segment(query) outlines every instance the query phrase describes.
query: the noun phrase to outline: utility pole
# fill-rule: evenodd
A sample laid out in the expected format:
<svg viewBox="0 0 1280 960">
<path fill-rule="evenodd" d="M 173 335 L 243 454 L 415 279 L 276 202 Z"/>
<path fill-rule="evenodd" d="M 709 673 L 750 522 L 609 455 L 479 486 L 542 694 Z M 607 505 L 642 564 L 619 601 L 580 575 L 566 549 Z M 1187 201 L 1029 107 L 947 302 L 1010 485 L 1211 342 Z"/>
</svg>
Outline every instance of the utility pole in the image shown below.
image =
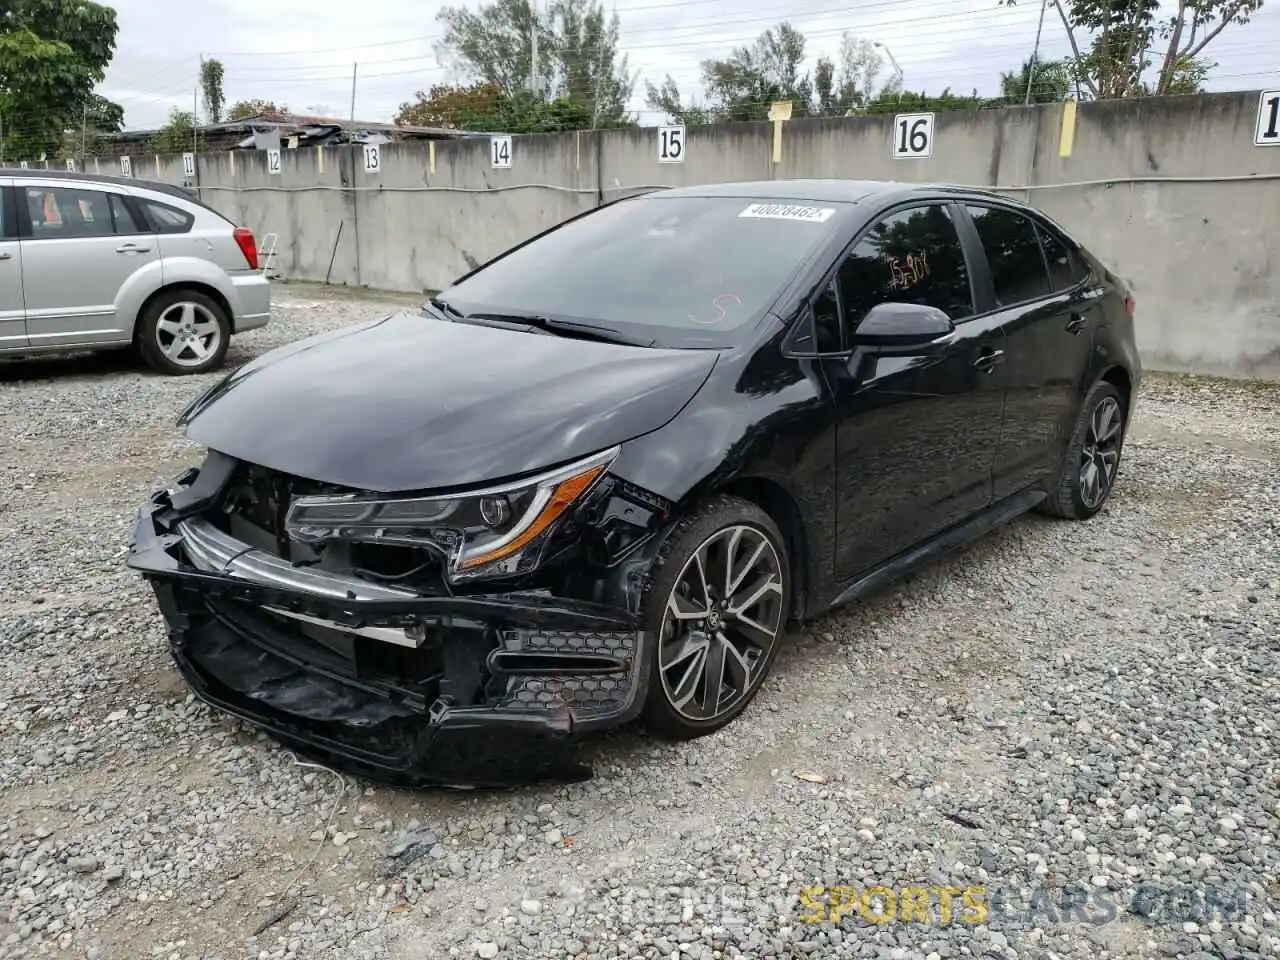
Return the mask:
<svg viewBox="0 0 1280 960">
<path fill-rule="evenodd" d="M 1027 88 L 1023 106 L 1031 104 L 1033 87 L 1037 66 L 1042 32 L 1048 0 L 1042 0 L 1041 8 L 1035 43 L 1028 72 Z"/>
<path fill-rule="evenodd" d="M 531 19 L 531 58 L 529 86 L 532 91 L 538 92 L 540 88 L 539 76 L 538 49 L 539 17 L 538 0 L 529 0 L 529 7 Z"/>
<path fill-rule="evenodd" d="M 357 84 L 357 78 L 358 64 L 353 62 L 352 84 L 350 114 L 350 120 L 354 123 L 355 115 L 356 94 Z"/>
<path fill-rule="evenodd" d="M 80 164 L 83 169 L 85 165 L 87 137 L 87 97 L 82 106 L 82 135 L 80 155 Z"/>
<path fill-rule="evenodd" d="M 198 108 L 200 87 L 203 79 L 203 56 L 201 52 L 199 56 L 199 66 L 197 78 L 197 82 L 193 91 L 192 134 L 192 153 L 198 152 Z"/>
</svg>

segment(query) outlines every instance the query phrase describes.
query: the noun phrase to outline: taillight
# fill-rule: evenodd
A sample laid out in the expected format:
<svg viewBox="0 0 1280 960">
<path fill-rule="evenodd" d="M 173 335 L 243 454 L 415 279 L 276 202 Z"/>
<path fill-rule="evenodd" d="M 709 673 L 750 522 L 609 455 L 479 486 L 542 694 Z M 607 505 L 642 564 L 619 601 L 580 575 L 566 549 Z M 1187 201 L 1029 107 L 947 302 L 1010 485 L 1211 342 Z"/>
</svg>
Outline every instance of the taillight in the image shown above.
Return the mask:
<svg viewBox="0 0 1280 960">
<path fill-rule="evenodd" d="M 1133 317 L 1136 309 L 1136 300 L 1130 295 L 1126 295 L 1124 302 L 1125 309 L 1128 316 Z"/>
<path fill-rule="evenodd" d="M 250 269 L 256 270 L 259 268 L 258 255 L 255 238 L 250 228 L 239 227 L 233 231 L 233 235 L 243 254 Z"/>
</svg>

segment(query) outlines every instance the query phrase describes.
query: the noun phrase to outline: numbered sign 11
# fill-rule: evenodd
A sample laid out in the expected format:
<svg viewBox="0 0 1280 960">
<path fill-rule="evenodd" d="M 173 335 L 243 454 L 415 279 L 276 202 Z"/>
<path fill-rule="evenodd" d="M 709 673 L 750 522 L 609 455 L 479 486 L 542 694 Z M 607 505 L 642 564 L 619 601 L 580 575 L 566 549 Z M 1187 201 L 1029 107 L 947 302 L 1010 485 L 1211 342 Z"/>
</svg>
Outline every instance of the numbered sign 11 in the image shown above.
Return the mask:
<svg viewBox="0 0 1280 960">
<path fill-rule="evenodd" d="M 268 173 L 271 175 L 280 175 L 282 167 L 281 164 L 281 151 L 278 149 L 267 149 L 267 161 Z"/>
<path fill-rule="evenodd" d="M 899 114 L 894 117 L 892 132 L 892 156 L 896 159 L 923 159 L 932 157 L 934 135 L 935 113 L 919 113 L 917 114 Z"/>
<path fill-rule="evenodd" d="M 193 178 L 196 173 L 196 165 L 195 154 L 191 152 L 185 152 L 183 155 L 183 175 L 187 178 Z"/>
<path fill-rule="evenodd" d="M 491 138 L 491 164 L 493 168 L 505 169 L 512 167 L 512 144 L 510 136 L 496 136 Z"/>
<path fill-rule="evenodd" d="M 380 156 L 379 145 L 375 143 L 371 143 L 363 145 L 364 167 L 365 172 L 369 174 L 374 174 L 380 172 Z"/>
<path fill-rule="evenodd" d="M 659 163 L 676 163 L 683 162 L 685 158 L 685 136 L 686 130 L 684 125 L 660 127 L 658 133 L 658 154 L 657 158 Z"/>
<path fill-rule="evenodd" d="M 1254 140 L 1255 146 L 1280 146 L 1280 90 L 1271 90 L 1262 92 L 1259 103 L 1258 114 Z"/>
<path fill-rule="evenodd" d="M 128 156 L 122 156 L 120 159 L 120 163 L 121 175 L 124 177 L 132 177 L 132 173 L 131 158 Z"/>
</svg>

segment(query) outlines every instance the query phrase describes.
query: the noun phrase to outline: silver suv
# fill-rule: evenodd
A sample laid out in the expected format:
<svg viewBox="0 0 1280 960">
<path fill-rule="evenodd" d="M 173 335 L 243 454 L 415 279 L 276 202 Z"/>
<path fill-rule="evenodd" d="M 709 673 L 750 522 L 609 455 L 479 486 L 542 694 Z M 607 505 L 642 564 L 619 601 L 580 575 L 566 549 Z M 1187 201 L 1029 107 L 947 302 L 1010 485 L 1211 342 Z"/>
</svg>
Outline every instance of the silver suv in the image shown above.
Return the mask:
<svg viewBox="0 0 1280 960">
<path fill-rule="evenodd" d="M 179 187 L 124 178 L 44 170 L 0 170 L 0 358 L 68 351 L 133 348 L 150 367 L 167 374 L 194 374 L 216 369 L 223 363 L 231 336 L 267 324 L 270 312 L 270 283 L 259 266 L 256 242 L 251 230 L 239 227 Z"/>
</svg>

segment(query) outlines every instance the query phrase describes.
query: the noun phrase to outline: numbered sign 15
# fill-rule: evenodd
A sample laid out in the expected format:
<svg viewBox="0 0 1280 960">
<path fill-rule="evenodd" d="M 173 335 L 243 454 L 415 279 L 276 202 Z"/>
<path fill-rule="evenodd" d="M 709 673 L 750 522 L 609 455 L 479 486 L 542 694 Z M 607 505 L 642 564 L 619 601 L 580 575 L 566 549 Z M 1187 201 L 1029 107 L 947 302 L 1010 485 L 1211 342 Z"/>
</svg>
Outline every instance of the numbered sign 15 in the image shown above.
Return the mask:
<svg viewBox="0 0 1280 960">
<path fill-rule="evenodd" d="M 510 136 L 496 136 L 491 138 L 491 164 L 493 168 L 510 168 L 512 164 L 512 144 Z"/>
<path fill-rule="evenodd" d="M 125 177 L 132 177 L 131 157 L 123 156 L 120 159 L 120 163 L 121 175 Z"/>
<path fill-rule="evenodd" d="M 281 175 L 281 151 L 278 149 L 267 149 L 267 161 L 268 173 L 272 175 Z"/>
<path fill-rule="evenodd" d="M 183 173 L 185 178 L 191 178 L 195 176 L 196 172 L 196 167 L 195 154 L 191 152 L 185 152 L 183 155 Z"/>
<path fill-rule="evenodd" d="M 920 159 L 932 157 L 933 148 L 935 113 L 920 113 L 918 114 L 899 114 L 894 117 L 892 136 L 892 156 L 896 159 Z"/>
<path fill-rule="evenodd" d="M 658 163 L 672 163 L 683 162 L 685 158 L 685 126 L 681 125 L 660 127 L 658 134 Z"/>
<path fill-rule="evenodd" d="M 364 145 L 363 150 L 365 172 L 370 174 L 379 172 L 380 168 L 380 153 L 378 144 L 371 143 Z"/>
<path fill-rule="evenodd" d="M 1254 142 L 1255 146 L 1280 146 L 1280 90 L 1272 90 L 1261 93 Z"/>
</svg>

